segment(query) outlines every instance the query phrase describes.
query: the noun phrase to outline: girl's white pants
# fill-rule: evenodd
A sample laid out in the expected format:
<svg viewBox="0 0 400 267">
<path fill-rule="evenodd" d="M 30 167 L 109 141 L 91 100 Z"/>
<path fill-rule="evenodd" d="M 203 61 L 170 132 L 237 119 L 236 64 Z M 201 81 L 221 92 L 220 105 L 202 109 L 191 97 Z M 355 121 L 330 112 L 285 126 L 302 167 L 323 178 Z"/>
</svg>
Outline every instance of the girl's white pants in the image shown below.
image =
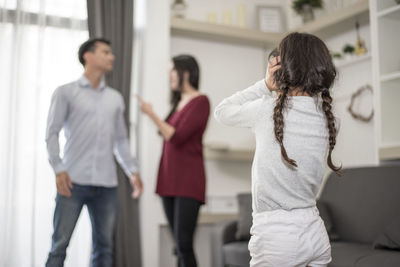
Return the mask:
<svg viewBox="0 0 400 267">
<path fill-rule="evenodd" d="M 326 267 L 331 260 L 331 249 L 328 236 L 323 222 L 316 207 L 288 210 L 279 210 L 267 211 L 253 214 L 253 225 L 250 231 L 252 235 L 248 246 L 251 258 L 250 267 L 303 267 L 307 266 L 318 267 Z"/>
</svg>

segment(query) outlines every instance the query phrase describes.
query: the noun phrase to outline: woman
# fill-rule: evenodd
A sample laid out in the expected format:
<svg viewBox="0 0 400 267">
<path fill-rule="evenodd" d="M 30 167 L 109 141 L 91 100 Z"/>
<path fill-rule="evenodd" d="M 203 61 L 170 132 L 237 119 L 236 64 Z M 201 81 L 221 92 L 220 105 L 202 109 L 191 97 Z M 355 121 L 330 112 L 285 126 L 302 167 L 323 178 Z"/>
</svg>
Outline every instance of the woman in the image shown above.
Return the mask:
<svg viewBox="0 0 400 267">
<path fill-rule="evenodd" d="M 193 249 L 193 238 L 200 206 L 205 202 L 205 173 L 202 149 L 202 138 L 208 121 L 210 106 L 208 98 L 198 92 L 199 84 L 199 67 L 194 57 L 187 55 L 181 55 L 173 58 L 170 74 L 170 84 L 172 92 L 172 108 L 164 122 L 153 111 L 151 105 L 140 99 L 142 112 L 148 115 L 158 128 L 164 140 L 162 155 L 159 168 L 156 193 L 161 196 L 164 210 L 174 239 L 178 261 L 178 267 L 193 267 L 197 266 L 195 255 Z"/>
<path fill-rule="evenodd" d="M 283 39 L 276 50 L 271 53 L 266 78 L 222 101 L 215 110 L 215 117 L 222 123 L 233 126 L 248 127 L 254 131 L 256 138 L 256 149 L 252 170 L 253 222 L 249 247 L 251 257 L 250 266 L 320 267 L 327 266 L 331 259 L 329 240 L 323 223 L 316 208 L 316 195 L 320 188 L 325 168 L 325 160 L 332 171 L 339 172 L 340 168 L 333 164 L 331 155 L 336 143 L 337 123 L 331 109 L 332 99 L 329 91 L 337 74 L 329 52 L 324 42 L 311 34 L 291 33 Z"/>
</svg>

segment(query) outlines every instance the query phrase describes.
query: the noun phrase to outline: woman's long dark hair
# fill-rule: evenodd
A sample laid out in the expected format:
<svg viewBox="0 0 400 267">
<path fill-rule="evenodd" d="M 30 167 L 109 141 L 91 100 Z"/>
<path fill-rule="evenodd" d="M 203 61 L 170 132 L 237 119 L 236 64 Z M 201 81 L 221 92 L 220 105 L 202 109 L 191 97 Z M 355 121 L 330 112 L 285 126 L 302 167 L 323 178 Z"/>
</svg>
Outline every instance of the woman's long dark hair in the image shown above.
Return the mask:
<svg viewBox="0 0 400 267">
<path fill-rule="evenodd" d="M 274 132 L 276 140 L 280 145 L 282 158 L 291 166 L 297 167 L 297 162 L 289 157 L 283 144 L 284 134 L 284 119 L 283 114 L 287 106 L 287 101 L 289 93 L 293 90 L 299 93 L 306 93 L 311 96 L 321 96 L 322 102 L 322 109 L 325 115 L 329 134 L 329 151 L 327 159 L 327 163 L 330 168 L 338 174 L 341 168 L 333 164 L 331 155 L 336 143 L 337 130 L 331 104 L 332 100 L 330 93 L 330 89 L 336 77 L 336 70 L 329 51 L 324 42 L 315 36 L 310 34 L 300 33 L 295 32 L 288 35 L 281 41 L 278 47 L 270 53 L 269 58 L 280 55 L 281 61 L 280 60 L 281 68 L 274 73 L 274 79 L 278 88 L 278 96 L 274 110 L 273 118 L 274 122 Z"/>
<path fill-rule="evenodd" d="M 187 55 L 179 55 L 172 58 L 174 68 L 177 72 L 179 81 L 177 90 L 171 90 L 171 98 L 170 102 L 172 107 L 166 119 L 167 121 L 176 110 L 178 104 L 181 99 L 182 90 L 183 85 L 184 73 L 187 72 L 189 73 L 189 82 L 192 87 L 197 90 L 199 89 L 199 79 L 200 71 L 199 66 L 196 60 L 193 56 Z"/>
</svg>

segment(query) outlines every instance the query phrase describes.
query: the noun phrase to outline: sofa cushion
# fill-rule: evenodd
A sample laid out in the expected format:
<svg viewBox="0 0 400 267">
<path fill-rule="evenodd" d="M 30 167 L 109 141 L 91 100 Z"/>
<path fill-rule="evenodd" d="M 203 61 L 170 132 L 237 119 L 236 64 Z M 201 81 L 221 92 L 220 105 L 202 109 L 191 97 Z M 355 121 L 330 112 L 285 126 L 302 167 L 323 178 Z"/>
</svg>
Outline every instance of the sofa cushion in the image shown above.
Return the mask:
<svg viewBox="0 0 400 267">
<path fill-rule="evenodd" d="M 250 254 L 248 248 L 248 241 L 241 241 L 239 242 L 235 242 L 226 244 L 223 246 L 224 258 L 225 265 L 232 266 L 248 267 L 249 266 L 250 258 Z"/>
<path fill-rule="evenodd" d="M 375 251 L 370 244 L 364 244 L 345 242 L 331 242 L 331 247 L 332 261 L 329 265 L 329 267 L 354 267 L 356 262 L 358 262 L 362 258 L 373 253 Z M 377 267 L 380 265 L 376 266 Z"/>
<path fill-rule="evenodd" d="M 332 219 L 335 231 L 339 236 L 340 240 L 358 243 L 367 243 L 372 244 L 379 234 L 381 234 L 389 220 L 397 216 L 399 212 L 398 202 L 400 204 L 400 165 L 384 166 L 344 169 L 342 177 L 338 177 L 334 172 L 329 176 L 321 193 L 320 199 L 328 204 Z"/>
<path fill-rule="evenodd" d="M 335 241 L 339 240 L 339 236 L 338 235 L 334 230 L 332 220 L 329 209 L 328 205 L 324 202 L 319 200 L 317 200 L 316 205 L 319 211 L 320 216 L 323 221 L 329 237 L 330 241 Z"/>
<path fill-rule="evenodd" d="M 374 248 L 384 248 L 400 250 L 400 216 L 397 216 L 387 225 L 382 233 L 375 239 L 374 244 Z"/>
<path fill-rule="evenodd" d="M 250 229 L 252 225 L 252 198 L 251 193 L 241 193 L 243 194 L 238 194 L 237 198 L 238 202 L 239 210 L 238 218 L 237 229 L 235 236 L 237 240 L 241 240 L 246 241 L 250 239 Z"/>
<path fill-rule="evenodd" d="M 399 267 L 400 265 L 400 253 L 399 251 L 395 251 L 383 250 L 376 249 L 373 253 L 369 255 L 359 259 L 355 265 L 353 266 L 358 267 Z"/>
</svg>

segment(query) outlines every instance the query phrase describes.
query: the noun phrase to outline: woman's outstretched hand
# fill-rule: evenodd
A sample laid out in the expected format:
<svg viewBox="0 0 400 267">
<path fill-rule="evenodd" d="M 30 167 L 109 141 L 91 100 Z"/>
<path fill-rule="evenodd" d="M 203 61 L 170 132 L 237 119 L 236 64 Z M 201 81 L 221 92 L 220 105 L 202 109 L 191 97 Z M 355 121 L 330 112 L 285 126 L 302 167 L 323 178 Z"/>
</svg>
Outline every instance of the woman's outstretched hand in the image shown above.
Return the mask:
<svg viewBox="0 0 400 267">
<path fill-rule="evenodd" d="M 275 91 L 277 90 L 277 86 L 273 75 L 275 72 L 276 71 L 281 68 L 280 61 L 280 56 L 276 57 L 271 58 L 268 64 L 265 80 L 266 85 L 269 90 L 271 91 Z"/>
<path fill-rule="evenodd" d="M 136 98 L 137 98 L 140 104 L 140 108 L 142 112 L 148 115 L 151 115 L 153 113 L 153 109 L 151 104 L 147 102 L 144 101 L 140 96 L 136 94 Z"/>
<path fill-rule="evenodd" d="M 140 103 L 140 108 L 142 112 L 148 115 L 151 120 L 155 123 L 161 134 L 166 141 L 169 141 L 175 132 L 175 128 L 163 120 L 158 117 L 153 111 L 152 105 L 150 103 L 143 101 L 143 100 L 139 95 L 135 95 Z"/>
</svg>

